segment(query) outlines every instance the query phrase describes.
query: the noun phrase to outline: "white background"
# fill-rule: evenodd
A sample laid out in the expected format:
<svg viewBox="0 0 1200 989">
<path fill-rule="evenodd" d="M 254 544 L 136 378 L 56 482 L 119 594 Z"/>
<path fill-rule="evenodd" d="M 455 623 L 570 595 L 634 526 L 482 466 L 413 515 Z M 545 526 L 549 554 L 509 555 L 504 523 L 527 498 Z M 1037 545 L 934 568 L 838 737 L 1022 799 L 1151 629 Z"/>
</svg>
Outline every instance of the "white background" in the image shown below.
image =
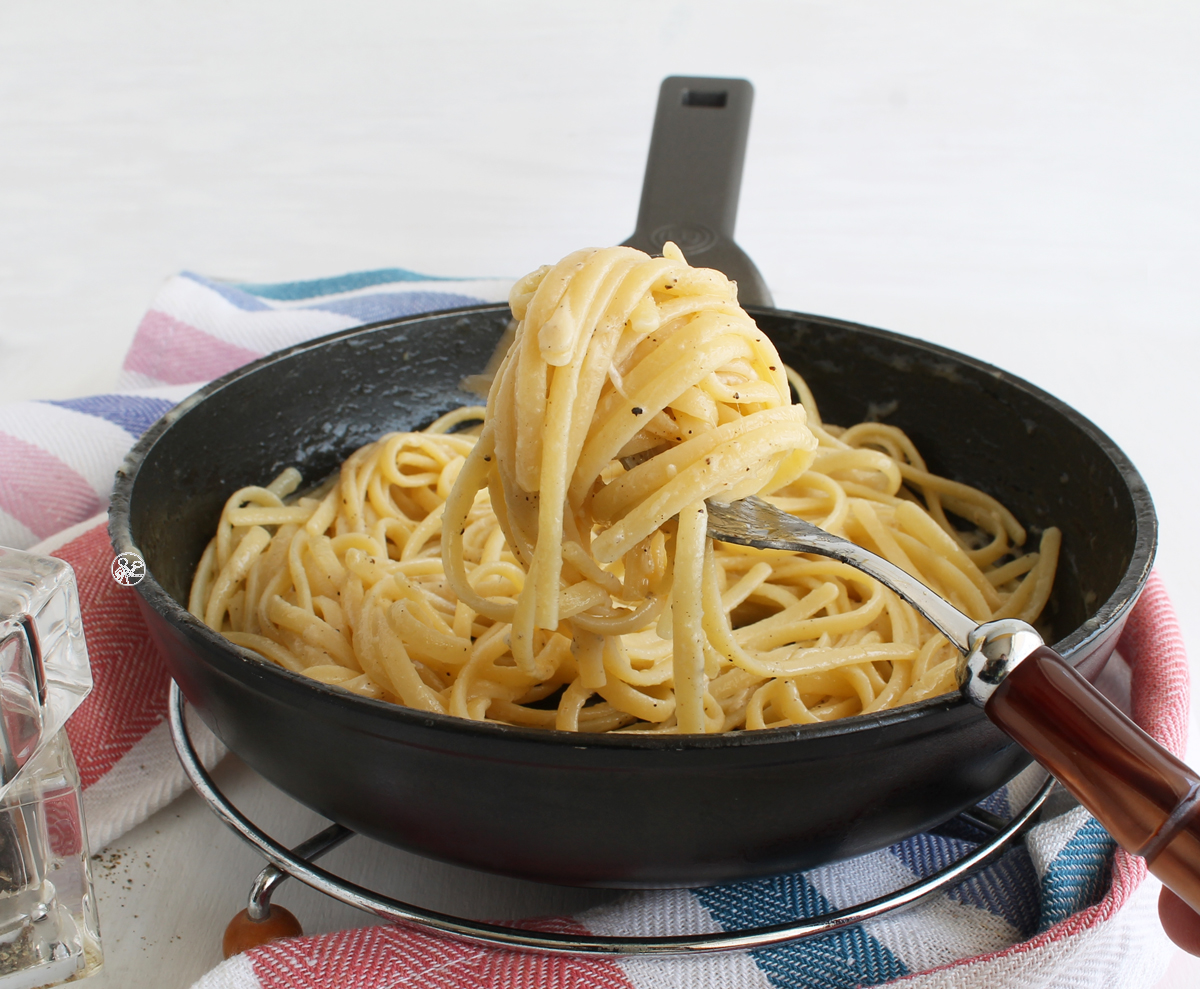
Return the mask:
<svg viewBox="0 0 1200 989">
<path fill-rule="evenodd" d="M 286 280 L 394 265 L 440 275 L 518 275 L 584 244 L 613 244 L 632 232 L 658 83 L 665 74 L 743 75 L 757 86 L 737 238 L 762 269 L 779 305 L 889 327 L 962 350 L 1024 376 L 1080 409 L 1119 442 L 1146 476 L 1163 524 L 1159 562 L 1194 649 L 1200 652 L 1200 537 L 1193 518 L 1200 471 L 1194 436 L 1200 309 L 1200 4 L 1159 0 L 744 2 L 311 3 L 212 0 L 204 4 L 9 2 L 0 4 L 0 393 L 7 399 L 77 396 L 110 388 L 144 308 L 163 279 L 181 269 L 254 281 Z M 128 854 L 147 857 L 119 903 L 109 876 L 102 901 L 111 986 L 182 986 L 217 961 L 216 939 L 254 872 L 253 857 L 187 800 L 136 834 Z M 1165 986 L 1196 985 L 1200 964 L 1178 958 Z M 212 885 L 211 902 L 190 894 Z"/>
</svg>

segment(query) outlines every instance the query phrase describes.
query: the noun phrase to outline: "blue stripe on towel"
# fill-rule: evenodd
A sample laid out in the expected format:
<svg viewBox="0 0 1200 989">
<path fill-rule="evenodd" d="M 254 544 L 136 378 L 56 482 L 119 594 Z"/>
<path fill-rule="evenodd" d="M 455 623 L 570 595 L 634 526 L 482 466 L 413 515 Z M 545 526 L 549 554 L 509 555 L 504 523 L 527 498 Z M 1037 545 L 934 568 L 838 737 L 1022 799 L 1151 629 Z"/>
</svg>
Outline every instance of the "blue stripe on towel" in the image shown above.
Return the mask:
<svg viewBox="0 0 1200 989">
<path fill-rule="evenodd" d="M 922 833 L 912 836 L 904 841 L 891 846 L 889 850 L 907 866 L 919 878 L 925 878 L 952 864 L 974 849 L 975 845 L 956 838 L 947 837 L 940 835 Z"/>
<path fill-rule="evenodd" d="M 1023 843 L 1012 848 L 980 873 L 970 877 L 946 893 L 949 899 L 979 908 L 1004 919 L 1018 932 L 1021 940 L 1027 939 L 1037 931 L 1042 910 L 1037 874 L 1028 851 Z"/>
<path fill-rule="evenodd" d="M 1011 849 L 997 862 L 948 891 L 949 898 L 987 911 L 1004 919 L 1026 937 L 1036 930 L 1041 907 L 1036 872 L 1024 844 Z M 891 846 L 889 850 L 920 878 L 925 878 L 952 864 L 973 850 L 977 846 L 956 838 L 922 833 Z"/>
<path fill-rule="evenodd" d="M 979 803 L 979 807 L 999 816 L 1007 819 L 1013 816 L 1009 796 L 1009 786 L 1005 785 Z"/>
<path fill-rule="evenodd" d="M 173 402 L 164 399 L 118 394 L 103 394 L 76 399 L 48 401 L 44 404 L 50 404 L 97 417 L 118 425 L 136 438 L 141 436 L 153 423 L 174 406 Z"/>
<path fill-rule="evenodd" d="M 399 293 L 382 293 L 357 296 L 316 305 L 308 308 L 341 314 L 367 322 L 372 322 L 404 316 L 463 306 L 479 304 L 482 300 L 476 297 L 452 293 L 415 291 Z"/>
<path fill-rule="evenodd" d="M 387 268 L 318 279 L 281 283 L 239 283 L 236 287 L 245 292 L 257 296 L 278 301 L 297 301 L 358 290 L 379 285 L 401 282 L 432 281 L 460 281 L 464 279 L 425 275 L 398 268 Z"/>
<path fill-rule="evenodd" d="M 1110 884 L 1112 858 L 1116 845 L 1114 840 L 1094 818 L 1089 818 L 1052 861 L 1043 878 L 1041 887 L 1042 907 L 1039 933 L 1101 899 Z"/>
<path fill-rule="evenodd" d="M 850 985 L 875 985 L 909 974 L 907 966 L 886 947 L 858 925 L 817 938 L 752 952 L 756 963 L 777 989 L 838 989 Z M 795 874 L 692 891 L 714 920 L 727 930 L 761 926 L 832 912 L 832 904 L 800 874 Z"/>
</svg>

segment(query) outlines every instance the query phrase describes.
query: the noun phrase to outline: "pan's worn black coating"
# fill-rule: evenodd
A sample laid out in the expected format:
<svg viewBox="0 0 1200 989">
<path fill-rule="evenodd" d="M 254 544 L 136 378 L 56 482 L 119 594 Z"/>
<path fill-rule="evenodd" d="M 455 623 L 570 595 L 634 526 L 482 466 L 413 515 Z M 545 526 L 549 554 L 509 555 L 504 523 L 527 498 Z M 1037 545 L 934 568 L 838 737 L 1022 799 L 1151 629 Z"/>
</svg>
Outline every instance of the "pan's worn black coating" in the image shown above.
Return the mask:
<svg viewBox="0 0 1200 989">
<path fill-rule="evenodd" d="M 268 357 L 209 386 L 170 413 L 138 442 L 118 478 L 109 527 L 117 552 L 135 549 L 147 559 L 148 575 L 139 586 L 149 625 L 186 696 L 222 740 L 263 775 L 320 813 L 368 835 L 447 861 L 540 881 L 621 887 L 698 885 L 793 870 L 875 849 L 946 819 L 996 789 L 1029 762 L 1027 756 L 958 695 L 828 724 L 714 736 L 583 735 L 479 724 L 368 700 L 308 680 L 244 653 L 188 615 L 184 607 L 193 571 L 228 495 L 242 485 L 266 482 L 290 464 L 314 481 L 328 474 L 355 448 L 389 430 L 417 428 L 473 397 L 458 390 L 459 379 L 482 368 L 509 315 L 495 305 L 401 320 L 339 334 Z M 1157 533 L 1153 508 L 1143 482 L 1124 455 L 1095 427 L 1051 396 L 991 366 L 902 336 L 828 319 L 771 310 L 751 310 L 785 358 L 806 376 L 827 422 L 851 424 L 873 415 L 906 429 L 935 472 L 981 487 L 1011 508 L 1033 534 L 1054 523 L 1064 530 L 1062 561 L 1047 617 L 1049 640 L 1087 676 L 1098 675 L 1150 570 Z"/>
</svg>

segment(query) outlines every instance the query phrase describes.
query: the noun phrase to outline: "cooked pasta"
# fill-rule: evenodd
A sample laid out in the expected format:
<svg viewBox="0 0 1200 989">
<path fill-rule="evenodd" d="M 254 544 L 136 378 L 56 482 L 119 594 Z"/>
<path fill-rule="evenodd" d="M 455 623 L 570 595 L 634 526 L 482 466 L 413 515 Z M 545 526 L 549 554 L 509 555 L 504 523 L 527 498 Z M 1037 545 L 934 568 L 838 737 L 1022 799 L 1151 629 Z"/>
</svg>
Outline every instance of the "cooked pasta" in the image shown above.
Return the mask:
<svg viewBox="0 0 1200 989">
<path fill-rule="evenodd" d="M 888 558 L 978 621 L 1005 616 L 1036 620 L 1051 593 L 1060 538 L 1057 528 L 1044 530 L 1037 551 L 1021 552 L 1027 534 L 1003 505 L 974 488 L 935 476 L 902 430 L 874 421 L 842 429 L 822 422 L 809 390 L 737 303 L 736 286 L 715 270 L 691 268 L 670 243 L 660 259 L 626 248 L 579 251 L 518 281 L 509 297 L 517 330 L 491 385 L 487 407 L 459 408 L 421 432 L 391 434 L 355 452 L 325 488 L 294 498 L 302 477 L 290 468 L 265 487 L 245 487 L 231 496 L 197 570 L 189 604 L 192 613 L 235 643 L 291 670 L 358 694 L 466 718 L 572 731 L 718 732 L 812 723 L 894 707 L 956 689 L 958 654 L 945 638 L 894 593 L 851 567 L 826 559 L 717 543 L 707 537 L 705 501 L 756 495 Z"/>
</svg>

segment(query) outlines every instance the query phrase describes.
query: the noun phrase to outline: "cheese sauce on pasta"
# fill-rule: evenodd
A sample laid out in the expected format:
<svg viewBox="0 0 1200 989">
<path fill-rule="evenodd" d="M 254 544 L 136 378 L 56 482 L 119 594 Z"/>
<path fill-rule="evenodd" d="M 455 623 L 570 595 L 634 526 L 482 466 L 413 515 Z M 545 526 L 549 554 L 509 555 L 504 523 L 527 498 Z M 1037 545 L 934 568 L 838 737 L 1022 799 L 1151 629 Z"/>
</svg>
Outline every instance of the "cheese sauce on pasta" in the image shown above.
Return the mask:
<svg viewBox="0 0 1200 989">
<path fill-rule="evenodd" d="M 196 571 L 189 604 L 192 613 L 235 643 L 297 673 L 366 696 L 466 718 L 573 731 L 718 732 L 817 722 L 889 708 L 954 690 L 958 652 L 894 592 L 848 566 L 826 559 L 717 543 L 706 536 L 706 498 L 727 501 L 753 494 L 886 557 L 975 619 L 1038 618 L 1053 584 L 1060 534 L 1047 528 L 1036 551 L 1022 552 L 1026 531 L 1001 504 L 974 488 L 933 475 L 903 431 L 875 421 L 842 428 L 823 423 L 808 388 L 737 303 L 736 286 L 717 271 L 690 267 L 670 243 L 658 259 L 626 247 L 579 251 L 518 281 L 509 298 L 517 330 L 491 385 L 487 406 L 457 409 L 420 432 L 390 434 L 352 454 L 327 488 L 293 499 L 302 477 L 290 468 L 269 484 L 233 493 Z M 974 527 L 961 532 L 951 515 Z"/>
</svg>

